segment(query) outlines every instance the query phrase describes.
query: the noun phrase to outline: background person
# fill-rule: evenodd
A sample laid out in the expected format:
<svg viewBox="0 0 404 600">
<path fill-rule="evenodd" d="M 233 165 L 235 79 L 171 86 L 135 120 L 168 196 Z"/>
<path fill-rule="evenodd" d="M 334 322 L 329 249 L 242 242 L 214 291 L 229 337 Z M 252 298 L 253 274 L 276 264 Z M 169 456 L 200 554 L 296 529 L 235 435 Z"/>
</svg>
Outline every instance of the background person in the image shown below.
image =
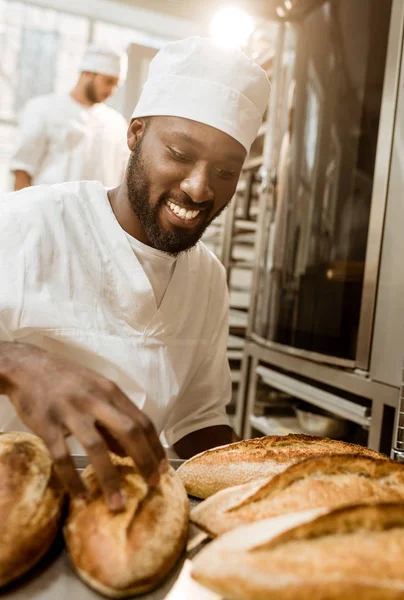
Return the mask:
<svg viewBox="0 0 404 600">
<path fill-rule="evenodd" d="M 51 94 L 37 97 L 29 101 L 22 112 L 17 140 L 11 160 L 11 168 L 15 176 L 15 191 L 32 185 L 51 184 L 80 180 L 98 180 L 108 187 L 116 186 L 122 181 L 129 155 L 126 140 L 127 122 L 119 112 L 104 103 L 114 92 L 124 74 L 124 58 L 108 47 L 94 44 L 89 47 L 80 66 L 81 73 L 75 88 L 68 94 Z"/>
</svg>

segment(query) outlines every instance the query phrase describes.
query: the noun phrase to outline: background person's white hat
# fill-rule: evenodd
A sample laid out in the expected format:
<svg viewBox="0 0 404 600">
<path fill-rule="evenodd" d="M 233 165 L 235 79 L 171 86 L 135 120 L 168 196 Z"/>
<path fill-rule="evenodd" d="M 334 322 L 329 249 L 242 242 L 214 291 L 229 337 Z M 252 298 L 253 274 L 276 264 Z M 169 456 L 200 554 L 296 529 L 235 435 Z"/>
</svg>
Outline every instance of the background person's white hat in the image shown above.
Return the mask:
<svg viewBox="0 0 404 600">
<path fill-rule="evenodd" d="M 124 79 L 126 75 L 126 71 L 127 61 L 125 61 L 125 56 L 120 54 L 110 47 L 102 44 L 90 44 L 87 49 L 80 66 L 80 71 L 101 74 Z"/>
<path fill-rule="evenodd" d="M 268 101 L 270 86 L 268 79 L 263 69 L 253 61 L 237 50 L 220 46 L 209 38 L 191 37 L 168 44 L 160 50 L 150 63 L 148 77 L 132 118 L 151 116 L 174 116 L 186 118 L 212 126 L 226 133 L 241 143 L 248 151 L 258 132 Z"/>
</svg>

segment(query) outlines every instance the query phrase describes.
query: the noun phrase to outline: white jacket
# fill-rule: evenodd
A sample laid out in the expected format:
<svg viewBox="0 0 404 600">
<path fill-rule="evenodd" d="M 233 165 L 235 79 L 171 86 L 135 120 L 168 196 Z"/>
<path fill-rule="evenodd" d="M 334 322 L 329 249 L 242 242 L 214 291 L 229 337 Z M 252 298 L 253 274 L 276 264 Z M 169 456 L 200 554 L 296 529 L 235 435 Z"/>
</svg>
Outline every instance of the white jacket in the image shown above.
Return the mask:
<svg viewBox="0 0 404 600">
<path fill-rule="evenodd" d="M 123 116 L 115 110 L 102 103 L 87 107 L 78 103 L 69 95 L 50 94 L 32 99 L 26 105 L 21 115 L 18 134 L 10 165 L 12 171 L 21 170 L 27 172 L 32 178 L 32 185 L 61 183 L 66 181 L 95 180 L 101 181 L 106 187 L 115 187 L 122 182 L 129 155 L 129 150 L 126 143 L 127 131 L 128 126 Z"/>
<path fill-rule="evenodd" d="M 164 432 L 169 446 L 199 428 L 228 423 L 225 407 L 231 397 L 231 382 L 226 350 L 228 331 L 228 297 L 224 268 L 202 242 L 178 257 L 170 282 L 158 310 L 152 288 L 110 206 L 105 188 L 99 182 L 79 182 L 50 186 L 38 186 L 0 197 L 0 340 L 31 343 L 74 360 L 101 373 L 115 382 L 153 421 L 159 433 Z M 3 401 L 2 429 L 14 429 L 21 425 L 10 411 L 10 404 Z"/>
</svg>

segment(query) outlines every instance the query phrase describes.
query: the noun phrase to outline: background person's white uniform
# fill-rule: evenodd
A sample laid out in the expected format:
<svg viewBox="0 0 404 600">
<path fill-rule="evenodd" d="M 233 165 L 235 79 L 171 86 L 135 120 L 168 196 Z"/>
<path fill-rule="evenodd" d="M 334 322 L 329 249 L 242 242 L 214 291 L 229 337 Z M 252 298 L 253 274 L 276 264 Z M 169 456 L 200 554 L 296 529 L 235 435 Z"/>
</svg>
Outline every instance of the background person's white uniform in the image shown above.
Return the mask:
<svg viewBox="0 0 404 600">
<path fill-rule="evenodd" d="M 11 171 L 25 171 L 32 179 L 32 185 L 61 183 L 67 181 L 90 180 L 98 180 L 108 187 L 116 187 L 123 179 L 129 154 L 126 142 L 127 122 L 119 112 L 103 103 L 86 106 L 73 99 L 70 94 L 50 94 L 32 99 L 25 106 L 20 117 L 20 126 L 10 165 Z M 122 74 L 121 57 L 115 53 L 101 52 L 102 48 L 90 46 L 81 66 L 81 70 L 118 77 Z"/>
</svg>

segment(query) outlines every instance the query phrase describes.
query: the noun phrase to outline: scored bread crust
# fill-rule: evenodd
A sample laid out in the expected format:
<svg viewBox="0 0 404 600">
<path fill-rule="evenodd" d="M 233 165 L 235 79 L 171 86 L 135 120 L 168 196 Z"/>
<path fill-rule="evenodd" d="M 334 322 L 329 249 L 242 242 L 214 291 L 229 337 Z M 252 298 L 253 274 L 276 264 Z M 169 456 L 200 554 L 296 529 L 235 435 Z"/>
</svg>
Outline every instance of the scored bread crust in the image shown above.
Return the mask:
<svg viewBox="0 0 404 600">
<path fill-rule="evenodd" d="M 404 464 L 357 455 L 325 455 L 304 460 L 291 466 L 286 470 L 278 475 L 220 491 L 197 506 L 191 512 L 191 521 L 213 537 L 220 535 L 232 529 L 252 522 L 294 512 L 325 507 L 330 509 L 347 504 L 355 504 L 359 502 L 389 502 L 404 501 Z"/>
<path fill-rule="evenodd" d="M 402 567 L 402 558 L 404 551 L 404 503 L 378 503 L 367 505 L 357 505 L 336 509 L 310 519 L 304 513 L 300 523 L 273 532 L 272 519 L 242 527 L 219 538 L 202 550 L 193 562 L 192 576 L 199 582 L 230 600 L 324 600 L 398 600 L 404 598 L 404 571 Z"/>
<path fill-rule="evenodd" d="M 336 440 L 301 434 L 291 434 L 284 436 L 268 436 L 241 441 L 211 449 L 196 455 L 181 465 L 177 471 L 189 495 L 204 499 L 225 488 L 243 484 L 253 480 L 276 475 L 295 463 L 310 457 L 325 454 L 358 454 L 387 460 L 388 457 L 374 450 L 358 445 Z"/>
<path fill-rule="evenodd" d="M 0 586 L 4 586 L 25 573 L 41 559 L 49 549 L 56 537 L 61 519 L 65 494 L 62 486 L 54 472 L 51 458 L 45 445 L 39 437 L 25 432 L 9 432 L 0 435 Z"/>
<path fill-rule="evenodd" d="M 171 467 L 161 477 L 159 487 L 151 491 L 129 457 L 123 458 L 111 454 L 111 459 L 121 477 L 122 489 L 126 498 L 126 506 L 124 511 L 117 513 L 110 512 L 104 500 L 92 466 L 87 467 L 82 476 L 93 498 L 87 503 L 77 498 L 71 500 L 68 516 L 64 530 L 66 545 L 75 569 L 86 584 L 97 591 L 112 598 L 121 598 L 147 592 L 155 588 L 170 571 L 184 548 L 188 531 L 189 509 L 188 499 L 181 481 Z"/>
</svg>

